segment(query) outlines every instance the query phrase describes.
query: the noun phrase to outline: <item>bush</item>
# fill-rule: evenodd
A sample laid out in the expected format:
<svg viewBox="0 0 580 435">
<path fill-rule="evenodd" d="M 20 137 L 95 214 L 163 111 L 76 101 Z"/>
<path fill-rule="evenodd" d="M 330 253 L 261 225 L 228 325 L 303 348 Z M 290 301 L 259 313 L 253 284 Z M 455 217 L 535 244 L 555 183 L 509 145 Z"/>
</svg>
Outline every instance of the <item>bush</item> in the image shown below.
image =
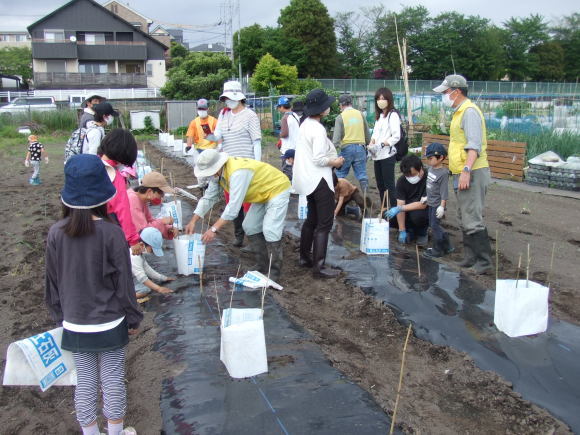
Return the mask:
<svg viewBox="0 0 580 435">
<path fill-rule="evenodd" d="M 580 135 L 571 133 L 554 134 L 552 131 L 547 130 L 538 134 L 516 133 L 499 130 L 488 130 L 488 139 L 500 140 L 518 142 L 527 142 L 527 147 L 526 158 L 529 159 L 537 155 L 547 151 L 554 151 L 564 159 L 577 154 L 580 147 Z"/>
<path fill-rule="evenodd" d="M 527 101 L 507 101 L 502 103 L 496 111 L 496 115 L 499 119 L 505 116 L 509 118 L 521 118 L 531 113 L 532 104 Z"/>
</svg>

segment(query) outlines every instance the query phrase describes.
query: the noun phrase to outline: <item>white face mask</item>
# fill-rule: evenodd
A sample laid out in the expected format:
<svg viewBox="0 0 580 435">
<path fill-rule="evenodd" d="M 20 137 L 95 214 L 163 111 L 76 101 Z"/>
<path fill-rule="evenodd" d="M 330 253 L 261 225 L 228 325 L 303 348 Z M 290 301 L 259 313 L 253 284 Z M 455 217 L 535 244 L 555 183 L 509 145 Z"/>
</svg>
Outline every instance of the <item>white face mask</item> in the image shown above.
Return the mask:
<svg viewBox="0 0 580 435">
<path fill-rule="evenodd" d="M 106 123 L 108 126 L 112 125 L 114 121 L 114 117 L 112 116 L 108 116 L 106 119 Z"/>
<path fill-rule="evenodd" d="M 451 99 L 450 94 L 452 93 L 442 94 L 442 101 L 444 106 L 448 107 L 452 107 L 454 103 L 454 100 Z"/>
<path fill-rule="evenodd" d="M 330 107 L 328 108 L 323 112 L 321 113 L 321 117 L 324 117 L 329 115 L 330 111 Z"/>
<path fill-rule="evenodd" d="M 388 107 L 388 101 L 386 100 L 377 100 L 377 105 L 379 108 L 379 109 L 383 110 Z"/>
<path fill-rule="evenodd" d="M 228 98 L 225 103 L 228 108 L 232 110 L 238 107 L 239 103 L 239 101 L 229 100 Z"/>
<path fill-rule="evenodd" d="M 207 110 L 198 110 L 198 115 L 202 118 L 206 118 L 208 117 L 208 113 Z"/>
<path fill-rule="evenodd" d="M 420 175 L 416 175 L 416 176 L 409 177 L 405 177 L 408 182 L 412 184 L 417 184 L 421 179 Z"/>
</svg>

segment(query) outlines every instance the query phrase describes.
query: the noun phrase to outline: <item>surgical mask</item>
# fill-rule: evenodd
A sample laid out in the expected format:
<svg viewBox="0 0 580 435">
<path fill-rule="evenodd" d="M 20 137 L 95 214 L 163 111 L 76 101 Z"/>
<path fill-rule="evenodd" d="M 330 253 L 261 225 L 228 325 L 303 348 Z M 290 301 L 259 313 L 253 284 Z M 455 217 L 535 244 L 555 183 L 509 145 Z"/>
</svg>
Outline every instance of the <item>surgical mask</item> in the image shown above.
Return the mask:
<svg viewBox="0 0 580 435">
<path fill-rule="evenodd" d="M 330 107 L 328 108 L 323 112 L 321 113 L 321 117 L 324 117 L 329 115 L 330 111 Z"/>
<path fill-rule="evenodd" d="M 450 94 L 452 93 L 442 94 L 442 101 L 444 106 L 448 107 L 452 107 L 454 103 L 454 100 L 451 99 Z"/>
<path fill-rule="evenodd" d="M 230 100 L 226 100 L 226 102 L 225 103 L 228 108 L 232 110 L 238 107 L 239 103 L 239 101 Z"/>
<path fill-rule="evenodd" d="M 162 199 L 158 197 L 155 197 L 151 199 L 151 204 L 156 206 L 161 205 L 162 201 Z"/>
<path fill-rule="evenodd" d="M 106 119 L 106 123 L 109 127 L 114 121 L 114 117 L 112 116 L 108 116 Z"/>
<path fill-rule="evenodd" d="M 418 175 L 410 177 L 405 177 L 408 182 L 412 184 L 417 184 L 421 179 L 422 178 Z"/>
<path fill-rule="evenodd" d="M 386 100 L 377 100 L 377 105 L 379 108 L 379 109 L 383 110 L 388 107 L 388 101 Z"/>
<path fill-rule="evenodd" d="M 208 117 L 208 113 L 207 110 L 198 110 L 198 115 L 202 118 L 206 118 Z"/>
</svg>

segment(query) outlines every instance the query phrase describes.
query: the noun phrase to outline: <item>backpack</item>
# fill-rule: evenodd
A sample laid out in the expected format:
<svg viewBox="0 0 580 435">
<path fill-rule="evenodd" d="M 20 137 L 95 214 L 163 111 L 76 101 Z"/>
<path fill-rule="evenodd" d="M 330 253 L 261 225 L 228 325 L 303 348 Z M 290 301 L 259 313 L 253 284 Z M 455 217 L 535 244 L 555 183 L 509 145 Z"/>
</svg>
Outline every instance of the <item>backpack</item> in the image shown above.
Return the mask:
<svg viewBox="0 0 580 435">
<path fill-rule="evenodd" d="M 64 155 L 64 163 L 66 163 L 73 155 L 82 154 L 82 149 L 87 130 L 86 128 L 79 128 L 73 131 L 65 146 Z"/>
<path fill-rule="evenodd" d="M 401 122 L 400 125 L 400 140 L 394 145 L 396 149 L 396 161 L 400 161 L 407 155 L 409 150 L 407 134 Z M 396 111 L 400 119 L 401 119 L 400 112 Z"/>
</svg>

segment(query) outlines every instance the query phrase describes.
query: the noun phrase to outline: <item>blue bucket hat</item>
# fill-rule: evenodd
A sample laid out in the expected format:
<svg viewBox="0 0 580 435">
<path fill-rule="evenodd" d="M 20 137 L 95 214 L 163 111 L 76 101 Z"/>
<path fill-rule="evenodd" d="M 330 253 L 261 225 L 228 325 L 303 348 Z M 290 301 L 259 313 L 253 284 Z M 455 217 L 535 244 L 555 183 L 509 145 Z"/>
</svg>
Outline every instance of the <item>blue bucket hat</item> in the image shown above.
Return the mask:
<svg viewBox="0 0 580 435">
<path fill-rule="evenodd" d="M 277 107 L 283 106 L 290 105 L 290 101 L 288 97 L 284 96 L 280 96 L 277 103 Z"/>
<path fill-rule="evenodd" d="M 287 149 L 283 155 L 282 154 L 282 159 L 296 158 L 295 157 L 295 149 Z"/>
<path fill-rule="evenodd" d="M 89 154 L 73 155 L 67 162 L 64 169 L 65 179 L 64 187 L 61 192 L 61 200 L 66 206 L 76 209 L 90 209 L 103 205 L 113 198 L 116 194 L 116 190 L 109 177 L 105 166 L 100 158 L 95 155 Z"/>
<path fill-rule="evenodd" d="M 425 157 L 430 158 L 428 157 L 437 156 L 447 156 L 447 151 L 443 144 L 435 142 L 434 143 L 430 143 L 427 147 L 425 153 Z"/>
<path fill-rule="evenodd" d="M 162 234 L 158 229 L 151 227 L 146 227 L 141 231 L 140 236 L 142 241 L 148 245 L 152 247 L 153 253 L 157 256 L 163 256 L 164 254 L 162 249 L 163 241 Z"/>
</svg>

